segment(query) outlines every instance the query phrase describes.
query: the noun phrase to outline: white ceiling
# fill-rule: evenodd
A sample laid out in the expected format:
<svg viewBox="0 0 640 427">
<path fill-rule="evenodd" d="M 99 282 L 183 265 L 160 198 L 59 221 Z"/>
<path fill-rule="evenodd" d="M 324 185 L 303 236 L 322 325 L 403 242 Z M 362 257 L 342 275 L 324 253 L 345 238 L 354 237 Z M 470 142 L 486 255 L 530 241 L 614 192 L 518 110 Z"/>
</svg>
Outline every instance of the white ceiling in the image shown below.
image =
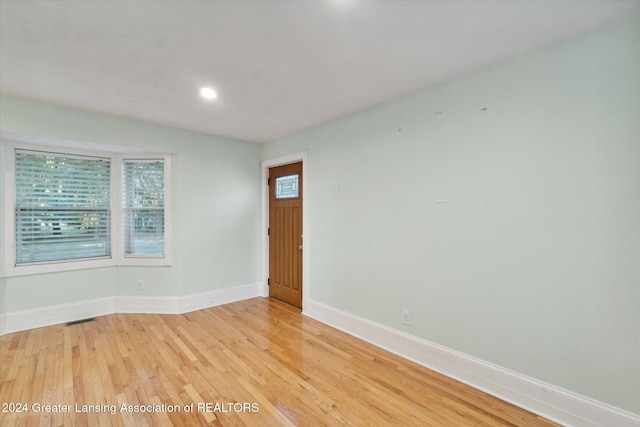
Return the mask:
<svg viewBox="0 0 640 427">
<path fill-rule="evenodd" d="M 611 22 L 640 13 L 640 1 L 552 0 L 429 0 L 252 0 L 162 0 L 92 0 L 42 1 L 0 0 L 0 89 L 2 93 L 216 135 L 257 142 L 270 141 L 380 103 L 434 83 L 449 79 L 529 50 L 588 31 Z M 201 85 L 211 85 L 220 95 L 214 102 L 202 100 L 197 92 Z"/>
</svg>

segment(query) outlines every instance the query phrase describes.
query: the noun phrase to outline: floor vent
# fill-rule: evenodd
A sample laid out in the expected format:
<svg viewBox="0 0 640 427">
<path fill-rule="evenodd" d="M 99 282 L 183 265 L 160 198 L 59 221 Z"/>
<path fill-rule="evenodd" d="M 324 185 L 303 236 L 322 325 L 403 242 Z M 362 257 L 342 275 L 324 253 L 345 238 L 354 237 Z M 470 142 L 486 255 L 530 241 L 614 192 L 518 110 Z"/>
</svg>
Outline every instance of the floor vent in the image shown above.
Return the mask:
<svg viewBox="0 0 640 427">
<path fill-rule="evenodd" d="M 66 323 L 66 326 L 70 326 L 78 324 L 83 323 L 94 321 L 95 321 L 95 318 L 86 318 L 88 319 L 83 319 Z"/>
</svg>

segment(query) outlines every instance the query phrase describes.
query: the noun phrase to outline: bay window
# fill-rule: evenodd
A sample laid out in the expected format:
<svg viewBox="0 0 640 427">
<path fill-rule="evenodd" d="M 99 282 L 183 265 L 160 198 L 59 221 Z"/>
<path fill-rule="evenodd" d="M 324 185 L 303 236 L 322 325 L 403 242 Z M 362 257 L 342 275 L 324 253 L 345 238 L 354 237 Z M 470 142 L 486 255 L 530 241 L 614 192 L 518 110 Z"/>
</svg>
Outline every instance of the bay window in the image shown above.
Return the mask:
<svg viewBox="0 0 640 427">
<path fill-rule="evenodd" d="M 74 149 L 33 146 L 3 142 L 1 169 L 3 175 L 2 248 L 3 256 L 2 275 L 12 276 L 118 265 L 170 265 L 171 241 L 170 212 L 170 155 L 133 154 L 92 152 Z"/>
</svg>

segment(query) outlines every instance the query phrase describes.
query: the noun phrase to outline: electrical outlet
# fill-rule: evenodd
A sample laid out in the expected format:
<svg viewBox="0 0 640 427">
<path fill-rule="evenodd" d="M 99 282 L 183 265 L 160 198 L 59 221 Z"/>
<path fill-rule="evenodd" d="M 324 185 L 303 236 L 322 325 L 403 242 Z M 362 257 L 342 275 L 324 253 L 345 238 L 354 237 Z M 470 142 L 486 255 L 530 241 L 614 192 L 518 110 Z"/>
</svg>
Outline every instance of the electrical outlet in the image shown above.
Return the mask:
<svg viewBox="0 0 640 427">
<path fill-rule="evenodd" d="M 412 317 L 412 312 L 408 310 L 402 310 L 403 317 L 402 320 L 402 324 L 409 326 L 411 325 Z"/>
<path fill-rule="evenodd" d="M 142 280 L 137 280 L 136 285 L 137 283 L 137 290 L 143 290 L 144 288 L 144 281 Z"/>
</svg>

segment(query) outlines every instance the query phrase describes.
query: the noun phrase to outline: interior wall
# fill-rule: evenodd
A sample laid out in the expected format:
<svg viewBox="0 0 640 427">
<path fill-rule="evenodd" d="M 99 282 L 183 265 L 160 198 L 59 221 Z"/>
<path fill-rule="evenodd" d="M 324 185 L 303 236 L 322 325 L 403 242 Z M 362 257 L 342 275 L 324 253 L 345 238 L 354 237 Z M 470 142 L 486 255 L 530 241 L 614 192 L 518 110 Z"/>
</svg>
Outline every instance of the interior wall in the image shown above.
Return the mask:
<svg viewBox="0 0 640 427">
<path fill-rule="evenodd" d="M 122 146 L 154 152 L 168 152 L 173 154 L 173 263 L 171 267 L 111 267 L 88 270 L 3 278 L 0 284 L 1 307 L 4 313 L 113 296 L 184 296 L 196 293 L 260 282 L 260 175 L 259 145 L 205 135 L 10 97 L 4 95 L 0 100 L 0 129 L 6 132 L 92 143 Z M 137 280 L 143 280 L 144 290 L 137 290 Z"/>
<path fill-rule="evenodd" d="M 262 146 L 264 160 L 308 150 L 308 218 L 312 235 L 306 237 L 311 253 L 306 291 L 308 298 L 635 413 L 640 411 L 640 147 L 640 18 L 539 50 L 401 98 L 392 102 Z M 402 325 L 402 310 L 412 311 L 412 325 Z"/>
</svg>

